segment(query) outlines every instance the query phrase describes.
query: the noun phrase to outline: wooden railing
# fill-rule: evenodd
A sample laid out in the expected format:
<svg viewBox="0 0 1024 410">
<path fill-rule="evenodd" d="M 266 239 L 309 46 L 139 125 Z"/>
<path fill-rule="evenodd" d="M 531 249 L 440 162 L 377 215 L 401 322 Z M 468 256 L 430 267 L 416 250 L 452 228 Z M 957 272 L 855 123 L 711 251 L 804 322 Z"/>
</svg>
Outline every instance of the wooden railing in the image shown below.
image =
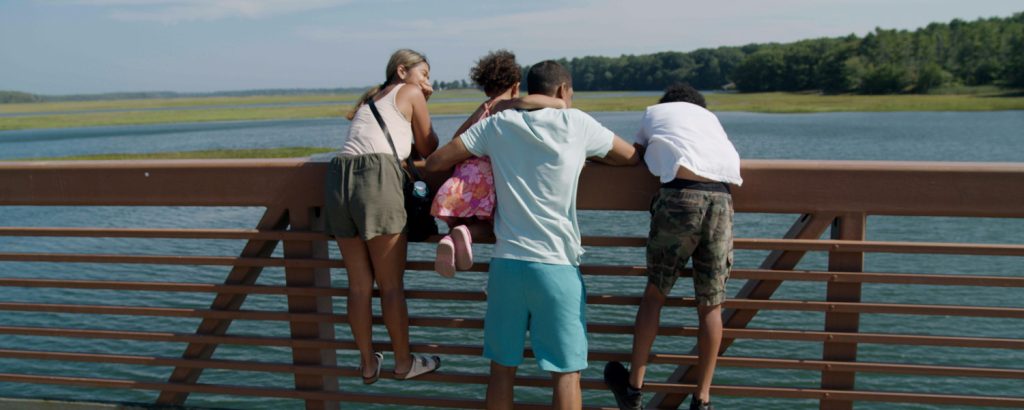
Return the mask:
<svg viewBox="0 0 1024 410">
<path fill-rule="evenodd" d="M 0 341 L 0 359 L 30 362 L 54 361 L 47 371 L 29 374 L 0 371 L 0 382 L 125 389 L 158 392 L 157 404 L 183 404 L 191 393 L 293 399 L 309 408 L 333 408 L 346 402 L 483 409 L 482 388 L 487 379 L 486 362 L 479 358 L 482 315 L 410 308 L 414 351 L 442 355 L 446 362 L 480 363 L 475 369 L 441 371 L 389 389 L 386 382 L 368 388 L 348 381 L 358 379 L 354 361 L 339 366 L 338 353 L 351 356 L 355 347 L 347 333 L 343 286 L 332 286 L 331 269 L 344 269 L 344 262 L 333 257 L 319 217 L 325 164 L 292 159 L 284 160 L 147 161 L 33 163 L 0 163 L 0 206 L 146 206 L 261 207 L 265 211 L 254 229 L 0 226 L 0 237 L 119 238 L 246 241 L 239 255 L 145 254 L 115 247 L 101 253 L 15 252 L 0 248 L 0 288 L 57 295 L 72 290 L 116 291 L 131 303 L 68 304 L 56 298 L 45 303 L 0 301 L 1 318 L 24 312 L 130 317 L 113 329 L 88 328 L 61 321 L 35 327 L 0 324 L 0 335 L 76 341 L 72 350 L 16 349 Z M 899 390 L 857 389 L 857 374 L 911 375 L 915 377 L 1011 379 L 1024 384 L 1023 303 L 1011 307 L 972 305 L 979 297 L 925 304 L 861 302 L 864 284 L 959 286 L 969 295 L 984 295 L 987 289 L 1024 288 L 1022 270 L 982 275 L 872 272 L 865 264 L 865 254 L 881 253 L 1024 257 L 1024 242 L 997 244 L 866 240 L 868 215 L 1024 218 L 1024 164 L 855 162 L 750 160 L 743 163 L 744 186 L 734 191 L 736 213 L 793 214 L 797 220 L 781 238 L 736 238 L 736 250 L 769 251 L 760 265 L 736 266 L 730 283 L 745 282 L 725 303 L 721 368 L 792 370 L 818 373 L 816 386 L 765 383 L 724 384 L 725 376 L 716 377 L 713 395 L 813 400 L 826 409 L 851 409 L 854 401 L 973 406 L 1024 407 L 1023 390 L 996 390 L 971 393 L 930 391 L 913 383 Z M 581 268 L 589 281 L 606 280 L 625 282 L 618 292 L 588 292 L 589 309 L 620 309 L 622 321 L 590 320 L 592 369 L 582 379 L 587 409 L 613 406 L 598 371 L 605 360 L 628 361 L 633 317 L 643 282 L 642 237 L 584 236 L 584 245 L 593 250 L 608 247 L 641 256 L 613 264 L 587 263 Z M 152 281 L 84 280 L 25 276 L 7 267 L 24 262 L 213 266 L 224 271 L 223 283 L 190 282 L 187 277 L 156 278 Z M 588 164 L 581 178 L 578 206 L 581 210 L 645 211 L 658 184 L 642 167 L 618 168 Z M 862 316 L 893 314 L 926 318 L 967 317 L 1006 320 L 1004 335 L 970 336 L 950 324 L 945 335 L 902 333 L 895 327 L 883 333 L 860 331 Z M 1007 358 L 1005 367 L 948 364 L 939 357 L 915 357 L 912 363 L 859 361 L 857 349 L 863 345 L 976 348 Z M 647 380 L 651 407 L 677 408 L 695 387 L 695 351 L 655 351 L 651 363 L 676 367 L 665 380 Z M 167 368 L 161 380 L 69 376 L 65 371 L 73 361 Z M 475 289 L 406 288 L 410 304 L 436 305 L 452 302 L 470 305 L 480 312 L 487 296 Z M 727 349 L 739 340 L 807 343 L 814 357 L 730 356 Z M 751 327 L 761 311 L 818 312 L 825 317 L 820 329 Z M 244 381 L 252 371 L 291 374 L 290 386 L 198 382 L 205 369 L 240 372 L 232 380 Z M 89 345 L 95 340 L 175 343 L 178 354 L 161 356 L 121 350 L 96 353 Z M 290 349 L 291 362 L 213 358 L 218 346 Z M 151 306 L 138 292 L 170 292 L 212 295 L 212 303 L 192 307 Z M 824 297 L 799 300 L 772 298 L 784 282 L 825 284 Z M 288 336 L 228 332 L 236 321 L 287 322 Z M 193 318 L 200 322 L 171 331 L 137 330 L 146 317 Z M 249 295 L 286 297 L 287 310 L 243 309 Z M 693 340 L 697 328 L 662 323 L 658 339 Z M 807 252 L 825 252 L 828 268 L 796 270 Z M 409 275 L 431 275 L 432 263 L 425 256 L 408 262 Z M 547 376 L 528 374 L 517 377 L 518 387 L 548 387 Z M 283 268 L 283 281 L 272 285 L 256 283 L 265 268 Z M 692 297 L 671 298 L 666 309 L 695 306 Z M 446 343 L 418 342 L 416 337 L 453 333 Z M 521 408 L 545 408 L 543 398 L 516 402 Z M 433 386 L 467 385 L 438 395 Z M 471 269 L 479 276 L 488 269 L 484 260 Z M 389 350 L 387 341 L 377 340 L 376 350 Z"/>
</svg>

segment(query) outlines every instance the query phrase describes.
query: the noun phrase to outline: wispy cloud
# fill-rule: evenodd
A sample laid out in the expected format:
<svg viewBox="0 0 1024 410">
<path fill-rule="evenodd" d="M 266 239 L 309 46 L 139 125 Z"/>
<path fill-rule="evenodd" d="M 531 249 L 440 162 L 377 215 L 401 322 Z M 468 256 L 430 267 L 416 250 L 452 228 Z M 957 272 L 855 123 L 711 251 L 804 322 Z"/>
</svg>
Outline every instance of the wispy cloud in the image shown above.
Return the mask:
<svg viewBox="0 0 1024 410">
<path fill-rule="evenodd" d="M 272 17 L 276 15 L 336 7 L 350 3 L 352 0 L 304 0 L 300 1 L 288 0 L 75 0 L 74 3 L 87 6 L 101 7 L 108 10 L 111 18 L 123 21 L 150 21 L 168 24 L 196 21 L 213 21 L 231 18 L 256 19 Z"/>
</svg>

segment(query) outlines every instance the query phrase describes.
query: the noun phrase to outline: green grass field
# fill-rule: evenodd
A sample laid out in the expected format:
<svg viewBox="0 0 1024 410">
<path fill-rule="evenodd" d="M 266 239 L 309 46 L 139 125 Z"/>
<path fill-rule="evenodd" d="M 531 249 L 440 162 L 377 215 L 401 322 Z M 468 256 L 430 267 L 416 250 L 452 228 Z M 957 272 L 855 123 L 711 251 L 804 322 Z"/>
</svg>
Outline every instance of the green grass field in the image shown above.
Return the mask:
<svg viewBox="0 0 1024 410">
<path fill-rule="evenodd" d="M 258 158 L 284 158 L 307 157 L 316 154 L 335 151 L 337 149 L 317 147 L 281 147 L 283 148 L 228 150 L 211 150 L 151 153 L 139 154 L 118 153 L 77 156 L 17 159 L 16 161 L 55 161 L 78 160 L 117 160 L 156 159 L 235 159 Z"/>
<path fill-rule="evenodd" d="M 281 120 L 339 117 L 345 115 L 359 96 L 355 94 L 325 94 L 320 95 L 191 98 L 16 104 L 0 104 L 0 114 L 30 114 L 34 115 L 0 117 L 0 130 L 155 124 L 164 123 L 224 121 Z M 914 95 L 845 95 L 829 96 L 807 93 L 727 93 L 706 95 L 709 107 L 712 111 L 742 111 L 772 113 L 804 113 L 850 111 L 977 111 L 1024 110 L 1024 97 L 1001 94 L 998 88 L 970 93 Z M 639 111 L 656 102 L 656 96 L 637 96 L 613 92 L 579 92 L 575 101 L 574 106 L 585 111 Z M 432 115 L 467 114 L 473 111 L 484 98 L 483 94 L 474 90 L 447 90 L 436 92 L 429 104 Z M 286 106 L 299 103 L 327 103 L 326 105 Z M 120 110 L 116 112 L 88 112 L 91 110 Z M 266 104 L 283 104 L 276 107 Z"/>
</svg>

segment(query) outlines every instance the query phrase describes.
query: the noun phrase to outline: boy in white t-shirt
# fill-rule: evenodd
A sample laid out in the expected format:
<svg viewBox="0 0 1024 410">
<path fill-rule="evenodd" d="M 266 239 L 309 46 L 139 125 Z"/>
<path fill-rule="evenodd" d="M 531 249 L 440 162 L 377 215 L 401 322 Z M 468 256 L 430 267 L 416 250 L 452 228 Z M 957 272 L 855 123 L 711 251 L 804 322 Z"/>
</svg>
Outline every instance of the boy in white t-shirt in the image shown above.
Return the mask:
<svg viewBox="0 0 1024 410">
<path fill-rule="evenodd" d="M 729 185 L 742 185 L 739 156 L 715 115 L 707 110 L 703 96 L 687 84 L 670 86 L 658 104 L 647 108 L 636 142 L 646 148 L 644 158 L 649 170 L 663 182 L 651 205 L 651 224 L 647 248 L 648 282 L 637 314 L 630 372 L 620 362 L 609 362 L 604 371 L 605 381 L 613 392 L 621 409 L 638 409 L 642 407 L 641 392 L 648 357 L 659 326 L 661 309 L 678 276 L 684 269 L 689 258 L 693 257 L 693 276 L 699 319 L 698 391 L 691 401 L 690 409 L 710 410 L 710 387 L 722 336 L 721 305 L 725 298 L 725 286 L 732 265 L 733 251 L 733 208 Z"/>
</svg>

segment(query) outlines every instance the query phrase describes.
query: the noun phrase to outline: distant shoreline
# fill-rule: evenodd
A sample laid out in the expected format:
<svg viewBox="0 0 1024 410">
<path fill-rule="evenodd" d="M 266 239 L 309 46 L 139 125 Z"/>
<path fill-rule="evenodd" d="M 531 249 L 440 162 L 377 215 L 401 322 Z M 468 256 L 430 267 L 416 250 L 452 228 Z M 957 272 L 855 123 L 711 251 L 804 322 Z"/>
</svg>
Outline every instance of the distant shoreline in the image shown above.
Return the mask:
<svg viewBox="0 0 1024 410">
<path fill-rule="evenodd" d="M 0 104 L 0 131 L 51 128 L 161 124 L 221 121 L 282 120 L 342 117 L 348 112 L 359 94 L 315 94 L 313 95 L 182 98 L 10 104 Z M 915 111 L 993 111 L 1024 110 L 1024 96 L 1020 93 L 1009 93 L 992 90 L 964 94 L 864 95 L 825 95 L 806 93 L 707 93 L 708 108 L 713 111 L 738 111 L 760 113 L 886 112 Z M 578 92 L 573 107 L 588 111 L 641 111 L 657 102 L 658 96 L 634 92 L 603 92 Z M 470 114 L 485 97 L 477 90 L 439 91 L 430 102 L 431 115 Z"/>
</svg>

